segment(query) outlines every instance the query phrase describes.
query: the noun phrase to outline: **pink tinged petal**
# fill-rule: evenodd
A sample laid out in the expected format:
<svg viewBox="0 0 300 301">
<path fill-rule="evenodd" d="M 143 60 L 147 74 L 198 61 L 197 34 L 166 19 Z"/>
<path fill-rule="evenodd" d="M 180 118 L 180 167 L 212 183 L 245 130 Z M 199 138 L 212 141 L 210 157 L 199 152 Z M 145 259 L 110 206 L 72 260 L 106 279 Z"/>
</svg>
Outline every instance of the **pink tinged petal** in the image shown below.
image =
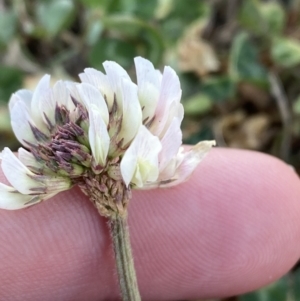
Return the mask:
<svg viewBox="0 0 300 301">
<path fill-rule="evenodd" d="M 96 165 L 105 166 L 110 143 L 110 138 L 108 134 L 107 127 L 103 120 L 101 115 L 97 108 L 91 106 L 89 113 L 89 119 L 90 123 L 89 132 L 88 131 L 90 145 L 92 152 Z"/>
<path fill-rule="evenodd" d="M 167 163 L 164 168 L 160 170 L 159 176 L 156 187 L 160 185 L 161 181 L 162 182 L 168 183 L 173 177 L 176 171 L 177 163 L 177 159 L 178 158 L 174 157 Z"/>
<path fill-rule="evenodd" d="M 4 184 L 0 183 L 0 209 L 13 210 L 22 209 L 41 201 L 40 196 L 26 195 L 20 193 L 13 188 Z"/>
<path fill-rule="evenodd" d="M 178 158 L 178 164 L 174 175 L 171 182 L 164 184 L 163 182 L 159 187 L 169 187 L 177 185 L 187 180 L 191 175 L 200 162 L 201 162 L 210 150 L 215 144 L 215 141 L 202 141 L 197 144 L 191 148 L 188 152 L 184 153 L 183 154 L 179 153 Z"/>
<path fill-rule="evenodd" d="M 174 119 L 174 118 L 178 119 L 180 125 L 183 119 L 184 111 L 184 109 L 181 103 L 177 103 L 174 101 L 171 105 L 168 111 L 168 117 L 165 122 L 164 128 L 162 129 L 160 134 L 157 136 L 161 139 L 163 138 Z"/>
<path fill-rule="evenodd" d="M 169 127 L 162 139 L 161 138 L 162 149 L 159 155 L 159 168 L 161 172 L 166 166 L 178 152 L 179 149 L 182 143 L 182 133 L 180 128 L 181 120 L 175 117 Z"/>
<path fill-rule="evenodd" d="M 161 90 L 160 95 L 159 104 L 161 108 L 166 107 L 172 103 L 174 101 L 180 102 L 178 101 L 180 101 L 182 90 L 181 92 L 180 82 L 178 77 L 175 71 L 170 67 L 166 66 L 164 69 L 163 76 L 162 74 Z M 161 109 L 159 108 L 158 108 L 159 111 Z"/>
<path fill-rule="evenodd" d="M 120 168 L 122 176 L 124 181 L 127 186 L 131 183 L 135 184 L 138 187 L 142 187 L 146 182 L 151 181 L 156 181 L 159 173 L 158 164 L 158 155 L 162 147 L 160 142 L 158 138 L 151 134 L 147 128 L 142 125 L 139 130 L 135 138 L 129 147 L 126 151 L 121 161 Z"/>
<path fill-rule="evenodd" d="M 82 83 L 77 86 L 77 88 L 82 100 L 90 113 L 92 107 L 96 109 L 100 115 L 105 124 L 107 125 L 109 120 L 109 115 L 107 106 L 105 101 L 100 91 L 90 84 Z"/>
<path fill-rule="evenodd" d="M 110 110 L 113 104 L 114 96 L 114 92 L 110 84 L 107 76 L 101 72 L 92 68 L 86 68 L 83 73 L 79 74 L 80 80 L 84 83 L 88 83 L 92 85 L 98 89 L 102 94 L 105 98 L 107 102 L 108 107 Z"/>
<path fill-rule="evenodd" d="M 123 138 L 123 145 L 125 145 L 133 139 L 138 131 L 142 122 L 142 113 L 141 109 L 137 95 L 137 88 L 135 84 L 128 80 L 123 79 L 121 83 L 122 95 L 122 105 L 123 109 L 122 124 L 121 129 L 119 134 L 119 138 Z"/>
<path fill-rule="evenodd" d="M 170 108 L 173 102 L 178 103 L 180 102 L 181 95 L 181 91 L 179 79 L 176 73 L 173 69 L 169 67 L 165 67 L 163 75 L 162 80 L 159 98 L 155 114 L 155 119 L 153 124 L 151 127 L 151 132 L 158 136 L 159 136 L 164 128 L 166 123 L 168 119 L 169 113 Z"/>
<path fill-rule="evenodd" d="M 43 103 L 44 95 L 50 92 L 50 76 L 48 75 L 44 75 L 37 85 L 35 90 L 33 93 L 31 104 L 31 115 L 36 125 L 42 132 L 47 133 L 47 127 L 44 121 L 43 116 L 43 110 L 44 112 Z"/>
<path fill-rule="evenodd" d="M 33 126 L 36 126 L 28 110 L 28 108 L 26 104 L 22 101 L 17 101 L 13 106 L 10 112 L 11 118 L 11 122 L 12 128 L 17 139 L 24 145 L 24 141 L 26 141 L 34 144 L 36 143 L 36 139 L 31 129 L 30 124 Z"/>
<path fill-rule="evenodd" d="M 11 151 L 9 148 L 4 148 L 2 155 L 2 159 L 1 166 L 5 176 L 10 183 L 15 189 L 23 194 L 31 194 L 39 188 L 43 191 L 45 185 L 33 179 L 34 175 Z"/>
</svg>

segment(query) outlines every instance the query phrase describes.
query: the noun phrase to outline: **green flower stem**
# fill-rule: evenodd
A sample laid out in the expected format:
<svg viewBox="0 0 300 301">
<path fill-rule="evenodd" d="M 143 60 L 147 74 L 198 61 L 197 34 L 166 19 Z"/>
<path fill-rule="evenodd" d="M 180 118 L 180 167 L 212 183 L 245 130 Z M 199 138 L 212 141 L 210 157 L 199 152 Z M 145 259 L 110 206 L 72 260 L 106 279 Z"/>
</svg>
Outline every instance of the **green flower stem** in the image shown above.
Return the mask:
<svg viewBox="0 0 300 301">
<path fill-rule="evenodd" d="M 114 249 L 117 268 L 119 278 L 119 282 L 121 290 L 123 301 L 140 301 L 141 299 L 138 288 L 136 275 L 134 265 L 130 242 L 129 233 L 127 222 L 127 217 L 119 217 L 115 218 L 111 218 L 109 222 L 111 234 L 113 242 Z"/>
</svg>

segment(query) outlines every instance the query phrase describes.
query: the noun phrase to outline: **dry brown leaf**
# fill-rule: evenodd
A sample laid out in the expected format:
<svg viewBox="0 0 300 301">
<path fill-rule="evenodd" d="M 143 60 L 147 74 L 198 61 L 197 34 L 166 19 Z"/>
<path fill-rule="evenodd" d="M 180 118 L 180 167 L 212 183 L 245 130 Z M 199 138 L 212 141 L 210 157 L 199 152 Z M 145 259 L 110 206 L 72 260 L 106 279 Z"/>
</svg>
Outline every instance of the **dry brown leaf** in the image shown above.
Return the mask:
<svg viewBox="0 0 300 301">
<path fill-rule="evenodd" d="M 203 40 L 201 36 L 204 26 L 203 22 L 198 21 L 190 26 L 183 37 L 179 42 L 178 47 L 178 60 L 180 70 L 185 71 L 185 72 L 189 71 L 195 72 L 201 76 L 205 75 L 211 72 L 218 71 L 220 64 L 213 48 L 207 41 Z"/>
<path fill-rule="evenodd" d="M 247 116 L 243 111 L 239 110 L 239 111 L 229 114 L 220 119 L 217 123 L 215 127 L 215 132 L 218 143 L 222 145 L 226 145 L 230 147 L 241 148 L 256 150 L 260 150 L 269 140 L 270 135 L 268 130 L 270 126 L 271 121 L 269 116 L 263 113 L 252 116 Z M 220 139 L 222 141 L 219 143 Z"/>
</svg>

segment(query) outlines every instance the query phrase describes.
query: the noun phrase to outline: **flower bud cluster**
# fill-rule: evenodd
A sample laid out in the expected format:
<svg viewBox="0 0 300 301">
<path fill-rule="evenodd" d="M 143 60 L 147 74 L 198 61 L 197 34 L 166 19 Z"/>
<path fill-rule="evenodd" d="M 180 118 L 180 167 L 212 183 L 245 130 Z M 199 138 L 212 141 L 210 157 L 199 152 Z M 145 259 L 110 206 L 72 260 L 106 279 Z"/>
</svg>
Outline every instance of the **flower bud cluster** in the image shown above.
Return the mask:
<svg viewBox="0 0 300 301">
<path fill-rule="evenodd" d="M 12 127 L 16 136 L 24 147 L 19 149 L 18 158 L 6 147 L 1 155 L 1 165 L 4 173 L 11 186 L 0 183 L 0 208 L 11 209 L 23 208 L 49 198 L 61 191 L 68 189 L 77 184 L 89 197 L 103 216 L 114 216 L 125 214 L 131 189 L 146 189 L 158 187 L 168 187 L 179 184 L 187 179 L 215 142 L 211 141 L 201 142 L 185 153 L 181 147 L 182 137 L 180 126 L 183 116 L 183 108 L 180 102 L 181 91 L 178 77 L 172 68 L 166 66 L 162 74 L 155 69 L 151 63 L 138 56 L 135 60 L 137 84 L 132 81 L 126 71 L 116 63 L 108 61 L 103 64 L 106 74 L 88 67 L 80 76 L 81 83 L 58 81 L 50 88 L 50 75 L 45 75 L 39 82 L 34 92 L 21 90 L 12 95 L 9 105 Z"/>
</svg>

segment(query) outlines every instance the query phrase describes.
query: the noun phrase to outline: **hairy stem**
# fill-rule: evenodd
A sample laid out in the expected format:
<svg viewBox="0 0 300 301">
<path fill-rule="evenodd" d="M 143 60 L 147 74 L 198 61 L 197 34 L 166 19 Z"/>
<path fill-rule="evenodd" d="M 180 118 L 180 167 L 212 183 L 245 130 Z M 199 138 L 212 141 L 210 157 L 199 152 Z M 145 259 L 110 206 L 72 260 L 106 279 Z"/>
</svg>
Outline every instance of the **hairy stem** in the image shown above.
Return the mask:
<svg viewBox="0 0 300 301">
<path fill-rule="evenodd" d="M 138 288 L 136 275 L 134 265 L 130 242 L 128 227 L 127 222 L 127 217 L 118 217 L 116 218 L 111 218 L 109 222 L 111 234 L 113 242 L 115 256 L 120 285 L 123 301 L 140 301 L 141 299 Z"/>
</svg>

